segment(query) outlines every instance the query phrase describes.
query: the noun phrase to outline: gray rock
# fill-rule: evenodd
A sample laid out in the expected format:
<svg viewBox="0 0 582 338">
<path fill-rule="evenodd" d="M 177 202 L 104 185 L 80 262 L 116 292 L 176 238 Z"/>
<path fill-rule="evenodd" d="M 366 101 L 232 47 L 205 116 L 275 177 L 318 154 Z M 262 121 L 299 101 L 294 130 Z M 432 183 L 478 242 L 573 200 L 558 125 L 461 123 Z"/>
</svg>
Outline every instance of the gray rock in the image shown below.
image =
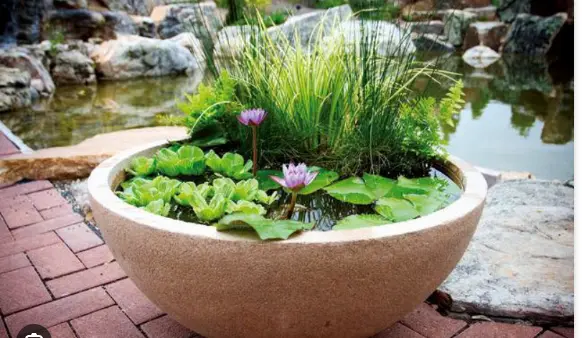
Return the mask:
<svg viewBox="0 0 582 338">
<path fill-rule="evenodd" d="M 30 74 L 31 84 L 42 96 L 47 96 L 54 92 L 55 86 L 50 74 L 40 61 L 27 53 L 19 51 L 8 51 L 6 52 L 0 52 L 0 65 L 12 68 L 17 68 Z"/>
<path fill-rule="evenodd" d="M 551 47 L 554 39 L 564 25 L 567 19 L 567 13 L 560 13 L 547 18 L 526 14 L 519 14 L 514 21 L 510 28 L 502 48 L 502 52 L 510 54 L 539 55 L 545 55 Z"/>
<path fill-rule="evenodd" d="M 430 21 L 424 21 L 407 23 L 400 27 L 404 28 L 402 29 L 407 29 L 414 33 L 423 34 L 429 34 L 442 35 L 444 32 L 444 23 L 439 20 L 432 20 Z"/>
<path fill-rule="evenodd" d="M 442 52 L 451 52 L 455 51 L 455 46 L 447 42 L 446 37 L 433 34 L 421 34 L 417 35 L 413 35 L 412 38 L 417 50 L 421 51 Z"/>
<path fill-rule="evenodd" d="M 25 107 L 31 105 L 30 75 L 26 72 L 16 68 L 9 68 L 0 66 L 0 112 Z"/>
<path fill-rule="evenodd" d="M 472 13 L 478 16 L 478 20 L 495 21 L 497 18 L 497 7 L 493 6 L 484 6 L 486 7 L 469 8 L 465 8 L 464 11 Z"/>
<path fill-rule="evenodd" d="M 210 37 L 215 38 L 218 31 L 222 26 L 222 21 L 214 2 L 204 2 L 196 4 L 178 4 L 154 7 L 151 17 L 157 25 L 157 32 L 160 37 L 164 39 L 170 38 L 184 32 L 192 32 L 199 38 L 206 38 Z"/>
<path fill-rule="evenodd" d="M 106 41 L 93 51 L 92 57 L 96 65 L 96 71 L 99 77 L 106 79 L 126 79 L 140 77 L 151 77 L 175 74 L 183 74 L 192 72 L 196 70 L 201 71 L 204 63 L 194 57 L 190 51 L 176 42 L 168 40 L 159 40 L 136 36 L 122 36 L 115 40 Z"/>
<path fill-rule="evenodd" d="M 127 13 L 120 11 L 111 11 L 109 12 L 104 12 L 103 14 L 108 22 L 114 22 L 114 30 L 117 34 L 136 35 L 139 33 L 137 24 L 134 21 Z"/>
<path fill-rule="evenodd" d="M 146 16 L 150 14 L 152 8 L 149 5 L 150 3 L 157 4 L 164 1 L 152 0 L 101 0 L 99 1 L 105 5 L 105 7 L 113 11 L 123 11 L 129 14 L 136 15 L 141 15 Z"/>
<path fill-rule="evenodd" d="M 239 57 L 245 45 L 249 43 L 253 34 L 258 34 L 258 27 L 249 25 L 244 25 L 242 26 L 228 26 L 219 31 L 217 39 L 217 42 L 214 47 L 214 55 L 220 58 Z"/>
<path fill-rule="evenodd" d="M 181 46 L 185 48 L 194 56 L 196 60 L 200 63 L 206 58 L 204 53 L 202 44 L 196 36 L 192 33 L 188 32 L 189 33 L 182 33 L 167 40 L 175 42 Z"/>
<path fill-rule="evenodd" d="M 571 179 L 567 181 L 563 184 L 568 187 L 574 188 L 574 179 Z"/>
<path fill-rule="evenodd" d="M 137 34 L 144 37 L 155 38 L 157 34 L 156 31 L 156 27 L 154 21 L 150 17 L 136 16 L 131 16 L 132 19 L 137 28 Z"/>
<path fill-rule="evenodd" d="M 62 35 L 63 40 L 82 40 L 86 41 L 92 38 L 99 38 L 104 40 L 115 39 L 115 30 L 117 23 L 117 17 L 111 12 L 98 12 L 85 9 L 72 9 L 70 10 L 60 10 L 49 12 L 47 19 L 47 25 L 50 29 L 43 31 L 43 39 L 50 40 L 54 38 L 55 34 Z"/>
<path fill-rule="evenodd" d="M 493 316 L 547 320 L 572 321 L 574 312 L 574 190 L 559 183 L 535 180 L 515 180 L 500 182 L 491 188 L 488 194 L 485 208 L 476 232 L 463 258 L 442 286 L 443 291 L 450 293 L 453 299 L 453 310 L 462 312 L 467 311 Z"/>
<path fill-rule="evenodd" d="M 501 56 L 496 52 L 490 48 L 486 46 L 475 46 L 466 51 L 463 55 L 463 59 L 466 63 L 475 68 L 485 68 L 489 66 L 499 60 Z"/>
<path fill-rule="evenodd" d="M 324 37 L 329 35 L 334 31 L 343 31 L 349 35 L 356 36 L 352 33 L 353 28 L 345 21 L 353 15 L 352 11 L 349 5 L 341 5 L 343 6 L 334 7 L 324 11 L 315 11 L 304 14 L 289 17 L 286 22 L 281 25 L 268 28 L 267 31 L 274 40 L 282 36 L 290 41 L 292 45 L 295 44 L 296 32 L 300 40 L 299 42 L 304 46 L 308 45 L 313 32 L 320 29 Z M 338 23 L 342 23 L 339 28 Z"/>
<path fill-rule="evenodd" d="M 497 12 L 500 19 L 505 22 L 509 23 L 513 22 L 520 13 L 531 13 L 531 4 L 532 0 L 499 0 L 499 6 Z"/>
<path fill-rule="evenodd" d="M 342 38 L 345 42 L 347 46 L 355 47 L 358 54 L 363 31 L 364 36 L 372 36 L 374 33 L 374 41 L 377 45 L 377 53 L 382 56 L 403 55 L 408 55 L 416 52 L 416 48 L 411 38 L 411 34 L 401 31 L 396 25 L 383 21 L 378 21 L 366 20 L 362 21 L 355 20 L 351 20 L 342 22 L 329 38 L 332 40 Z"/>
<path fill-rule="evenodd" d="M 448 41 L 455 46 L 459 46 L 463 44 L 464 37 L 467 30 L 470 24 L 476 21 L 477 17 L 475 14 L 459 10 L 448 10 L 444 16 L 444 33 L 447 37 Z"/>
<path fill-rule="evenodd" d="M 67 51 L 59 53 L 54 60 L 54 67 L 50 70 L 54 81 L 58 84 L 87 84 L 96 82 L 95 70 L 94 69 L 95 66 L 92 60 L 77 50 Z"/>
<path fill-rule="evenodd" d="M 87 8 L 87 0 L 53 0 L 53 5 L 55 8 L 62 9 L 78 9 Z"/>
<path fill-rule="evenodd" d="M 509 27 L 504 22 L 492 21 L 490 22 L 477 22 L 471 23 L 464 38 L 463 49 L 466 50 L 479 45 L 487 46 L 495 51 L 499 51 L 501 44 L 507 33 Z"/>
</svg>

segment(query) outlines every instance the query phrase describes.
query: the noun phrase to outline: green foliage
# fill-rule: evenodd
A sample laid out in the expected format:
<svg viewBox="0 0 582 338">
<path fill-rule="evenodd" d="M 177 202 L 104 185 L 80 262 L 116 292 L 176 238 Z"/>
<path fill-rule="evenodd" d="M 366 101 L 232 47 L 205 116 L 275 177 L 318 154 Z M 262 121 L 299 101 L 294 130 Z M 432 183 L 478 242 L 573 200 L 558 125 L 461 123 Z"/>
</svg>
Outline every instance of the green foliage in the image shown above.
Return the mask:
<svg viewBox="0 0 582 338">
<path fill-rule="evenodd" d="M 351 215 L 337 222 L 333 229 L 336 230 L 342 230 L 362 228 L 383 225 L 390 223 L 391 222 L 379 215 L 373 214 L 361 214 L 357 215 Z"/>
<path fill-rule="evenodd" d="M 233 25 L 249 25 L 258 26 L 264 24 L 266 28 L 282 24 L 286 21 L 290 14 L 286 11 L 282 10 L 278 10 L 269 14 L 265 14 L 261 11 L 257 11 L 256 13 L 251 13 L 247 15 L 243 18 L 233 23 Z"/>
<path fill-rule="evenodd" d="M 365 184 L 364 180 L 358 177 L 351 177 L 338 182 L 324 189 L 331 196 L 341 201 L 353 204 L 359 204 L 364 205 L 373 203 L 375 199 L 375 195 Z"/>
<path fill-rule="evenodd" d="M 439 110 L 440 110 L 440 114 L 439 118 L 450 126 L 454 126 L 454 123 L 452 119 L 453 115 L 462 109 L 465 102 L 463 98 L 464 95 L 463 90 L 463 82 L 460 80 L 456 81 L 454 86 L 450 88 L 445 97 L 441 100 Z"/>
<path fill-rule="evenodd" d="M 201 84 L 198 88 L 197 94 L 185 95 L 185 101 L 180 102 L 176 105 L 185 115 L 181 123 L 187 127 L 192 135 L 205 129 L 213 126 L 218 122 L 231 122 L 241 109 L 240 104 L 234 101 L 236 82 L 226 71 L 222 71 L 212 86 Z"/>
<path fill-rule="evenodd" d="M 264 207 L 258 204 L 244 200 L 240 200 L 237 202 L 230 201 L 227 207 L 226 212 L 230 214 L 233 213 L 254 214 L 259 215 L 263 215 L 267 212 Z"/>
<path fill-rule="evenodd" d="M 340 6 L 346 3 L 346 1 L 344 0 L 317 0 L 315 3 L 315 7 L 321 9 L 327 9 L 335 7 Z"/>
<path fill-rule="evenodd" d="M 491 0 L 491 4 L 496 7 L 499 8 L 500 4 L 500 0 Z"/>
<path fill-rule="evenodd" d="M 229 200 L 221 193 L 215 193 L 213 197 L 208 201 L 204 198 L 195 190 L 192 195 L 190 204 L 193 210 L 196 215 L 201 221 L 208 222 L 216 220 L 220 218 L 225 214 L 228 204 Z"/>
<path fill-rule="evenodd" d="M 162 199 L 158 199 L 160 200 L 153 201 L 147 204 L 143 209 L 151 213 L 166 217 L 167 217 L 169 213 L 171 208 L 171 204 L 167 203 L 165 203 Z"/>
<path fill-rule="evenodd" d="M 260 189 L 267 191 L 276 189 L 280 189 L 280 185 L 271 179 L 270 176 L 284 177 L 282 171 L 278 170 L 258 170 L 256 179 L 258 180 Z"/>
<path fill-rule="evenodd" d="M 205 170 L 205 163 L 204 152 L 198 147 L 186 145 L 179 147 L 177 151 L 167 148 L 162 148 L 156 153 L 155 158 L 158 171 L 165 175 L 173 177 L 180 175 L 201 175 Z"/>
<path fill-rule="evenodd" d="M 274 220 L 268 219 L 256 214 L 250 214 L 236 213 L 223 217 L 215 226 L 218 231 L 239 230 L 254 230 L 262 240 L 285 239 L 289 238 L 290 235 L 299 231 L 308 230 L 312 229 L 314 225 L 313 223 L 306 223 L 290 220 Z"/>
<path fill-rule="evenodd" d="M 251 160 L 248 160 L 245 164 L 244 158 L 238 154 L 227 152 L 221 158 L 211 150 L 206 155 L 206 165 L 215 173 L 230 177 L 239 180 L 246 179 L 252 177 L 251 169 L 253 164 Z"/>
<path fill-rule="evenodd" d="M 156 166 L 155 159 L 141 156 L 134 158 L 131 162 L 130 167 L 127 171 L 135 176 L 147 176 L 153 174 L 156 170 Z"/>
<path fill-rule="evenodd" d="M 179 181 L 162 176 L 158 176 L 152 180 L 145 179 L 140 177 L 135 178 L 122 184 L 123 191 L 116 193 L 119 197 L 128 203 L 140 207 L 144 207 L 154 201 L 161 200 L 165 203 L 169 203 L 177 190 L 180 183 Z"/>
<path fill-rule="evenodd" d="M 376 203 L 374 210 L 384 217 L 394 222 L 399 222 L 408 220 L 413 219 L 421 215 L 419 213 L 409 201 L 402 199 L 391 197 L 386 197 L 379 199 Z"/>
<path fill-rule="evenodd" d="M 205 199 L 213 192 L 213 188 L 206 182 L 197 186 L 194 182 L 182 182 L 177 190 L 174 200 L 179 204 L 183 206 L 189 206 L 193 199 L 193 195 L 197 192 L 201 197 Z"/>
</svg>

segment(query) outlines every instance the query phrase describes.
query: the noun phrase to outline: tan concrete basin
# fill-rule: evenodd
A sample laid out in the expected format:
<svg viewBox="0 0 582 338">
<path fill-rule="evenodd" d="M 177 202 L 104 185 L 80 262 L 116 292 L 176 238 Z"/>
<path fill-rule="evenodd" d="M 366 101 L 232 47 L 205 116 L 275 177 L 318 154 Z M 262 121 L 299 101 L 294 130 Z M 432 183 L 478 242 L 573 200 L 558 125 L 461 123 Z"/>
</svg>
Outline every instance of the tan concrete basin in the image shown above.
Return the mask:
<svg viewBox="0 0 582 338">
<path fill-rule="evenodd" d="M 94 217 L 117 261 L 142 292 L 158 306 L 183 325 L 207 337 L 368 337 L 383 330 L 412 310 L 434 291 L 454 268 L 467 248 L 481 214 L 487 189 L 486 181 L 477 170 L 463 161 L 452 158 L 439 169 L 464 188 L 459 199 L 440 211 L 411 221 L 361 229 L 322 232 L 318 231 L 304 232 L 287 240 L 263 242 L 251 236 L 216 231 L 214 227 L 180 221 L 151 214 L 123 202 L 112 191 L 123 178 L 123 171 L 134 156 L 150 155 L 165 144 L 159 142 L 127 151 L 107 160 L 94 170 L 89 179 L 89 188 Z"/>
</svg>

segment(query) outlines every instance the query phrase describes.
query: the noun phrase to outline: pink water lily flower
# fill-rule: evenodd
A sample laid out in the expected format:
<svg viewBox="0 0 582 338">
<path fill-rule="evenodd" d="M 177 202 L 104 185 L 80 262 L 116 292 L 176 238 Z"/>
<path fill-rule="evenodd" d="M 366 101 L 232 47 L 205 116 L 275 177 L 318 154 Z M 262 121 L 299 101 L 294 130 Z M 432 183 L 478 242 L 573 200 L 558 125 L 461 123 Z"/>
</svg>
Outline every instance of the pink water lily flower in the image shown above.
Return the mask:
<svg viewBox="0 0 582 338">
<path fill-rule="evenodd" d="M 241 114 L 237 116 L 238 121 L 243 124 L 247 126 L 257 126 L 261 124 L 266 117 L 267 116 L 267 112 L 262 109 L 258 108 L 256 109 L 252 109 L 246 110 L 241 112 Z"/>
<path fill-rule="evenodd" d="M 275 176 L 271 176 L 269 177 L 282 186 L 289 189 L 293 191 L 298 191 L 304 187 L 308 185 L 315 179 L 319 172 L 309 172 L 306 165 L 303 163 L 301 163 L 296 166 L 292 163 L 288 165 L 283 165 L 283 178 Z"/>
</svg>

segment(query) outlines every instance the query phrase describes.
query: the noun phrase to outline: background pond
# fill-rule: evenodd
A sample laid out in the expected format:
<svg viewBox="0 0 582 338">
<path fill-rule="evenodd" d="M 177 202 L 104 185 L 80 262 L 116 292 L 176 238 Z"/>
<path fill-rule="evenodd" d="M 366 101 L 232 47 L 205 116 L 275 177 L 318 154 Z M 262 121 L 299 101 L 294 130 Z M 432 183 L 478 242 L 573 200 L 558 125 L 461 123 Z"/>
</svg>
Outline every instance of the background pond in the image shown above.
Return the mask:
<svg viewBox="0 0 582 338">
<path fill-rule="evenodd" d="M 568 64 L 561 64 L 560 70 L 543 59 L 505 58 L 492 65 L 485 70 L 477 70 L 465 64 L 459 55 L 441 56 L 442 68 L 462 74 L 465 85 L 466 105 L 455 121 L 455 126 L 446 128 L 446 137 L 449 141 L 448 149 L 451 153 L 479 166 L 500 170 L 532 172 L 537 178 L 566 180 L 573 178 L 574 166 L 574 117 L 573 68 Z M 179 77 L 133 80 L 129 82 L 102 82 L 95 86 L 59 87 L 50 100 L 41 101 L 32 108 L 0 114 L 0 119 L 27 144 L 34 149 L 74 144 L 96 134 L 123 129 L 155 125 L 157 115 L 168 113 L 177 113 L 174 103 L 184 92 L 194 90 L 203 78 L 203 73 L 191 78 Z M 416 89 L 438 97 L 443 96 L 450 83 L 438 84 L 419 79 L 416 84 Z"/>
</svg>

